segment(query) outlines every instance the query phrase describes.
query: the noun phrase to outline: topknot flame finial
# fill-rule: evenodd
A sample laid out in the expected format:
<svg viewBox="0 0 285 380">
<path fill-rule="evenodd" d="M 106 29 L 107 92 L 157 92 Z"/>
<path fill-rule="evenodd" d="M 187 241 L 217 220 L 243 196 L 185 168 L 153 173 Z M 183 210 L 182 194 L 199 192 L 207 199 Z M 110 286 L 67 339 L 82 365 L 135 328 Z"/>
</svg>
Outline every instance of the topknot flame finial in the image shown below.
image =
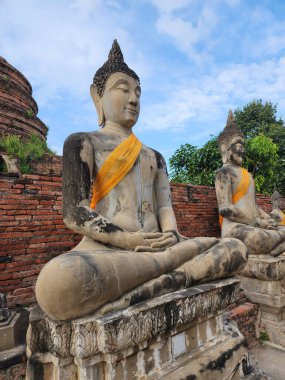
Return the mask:
<svg viewBox="0 0 285 380">
<path fill-rule="evenodd" d="M 113 42 L 113 43 L 108 56 L 108 60 L 104 63 L 102 67 L 97 70 L 94 77 L 93 82 L 96 86 L 98 95 L 102 97 L 105 87 L 107 81 L 111 74 L 118 72 L 122 72 L 128 74 L 139 82 L 139 78 L 135 72 L 129 68 L 127 64 L 124 62 L 124 58 L 120 47 L 116 39 Z"/>
</svg>

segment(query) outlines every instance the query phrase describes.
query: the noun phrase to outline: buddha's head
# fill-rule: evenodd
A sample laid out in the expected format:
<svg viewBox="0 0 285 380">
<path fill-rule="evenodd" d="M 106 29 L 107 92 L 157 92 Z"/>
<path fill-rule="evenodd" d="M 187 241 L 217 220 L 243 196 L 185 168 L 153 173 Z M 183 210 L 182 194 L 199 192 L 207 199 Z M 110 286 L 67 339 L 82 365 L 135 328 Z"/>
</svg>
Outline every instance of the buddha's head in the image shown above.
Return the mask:
<svg viewBox="0 0 285 380">
<path fill-rule="evenodd" d="M 282 196 L 279 192 L 275 190 L 272 195 L 271 198 L 272 208 L 275 209 L 281 209 L 282 207 Z"/>
<path fill-rule="evenodd" d="M 218 138 L 219 149 L 222 157 L 223 164 L 233 164 L 241 166 L 245 155 L 244 144 L 245 142 L 243 133 L 239 130 L 234 118 L 232 111 L 230 109 L 228 116 L 226 125 L 224 129 L 220 134 Z"/>
<path fill-rule="evenodd" d="M 90 90 L 98 115 L 98 125 L 103 126 L 109 122 L 120 125 L 127 128 L 132 128 L 138 118 L 140 110 L 140 97 L 141 91 L 139 78 L 135 72 L 129 68 L 125 62 L 117 40 L 114 40 L 112 47 L 109 53 L 108 59 L 100 69 L 95 74 Z"/>
</svg>

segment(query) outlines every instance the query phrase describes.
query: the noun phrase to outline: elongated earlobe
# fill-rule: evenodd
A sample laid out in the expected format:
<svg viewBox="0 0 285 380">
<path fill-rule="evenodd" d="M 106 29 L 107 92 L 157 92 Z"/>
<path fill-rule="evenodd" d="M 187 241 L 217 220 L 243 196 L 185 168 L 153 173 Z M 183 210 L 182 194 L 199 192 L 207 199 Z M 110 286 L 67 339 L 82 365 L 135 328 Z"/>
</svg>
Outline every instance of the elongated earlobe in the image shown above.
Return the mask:
<svg viewBox="0 0 285 380">
<path fill-rule="evenodd" d="M 221 144 L 220 148 L 221 156 L 223 164 L 227 163 L 229 159 L 229 152 L 226 145 L 225 144 Z"/>
<path fill-rule="evenodd" d="M 105 122 L 105 120 L 102 103 L 102 99 L 98 94 L 97 89 L 95 84 L 92 84 L 90 87 L 90 93 L 93 101 L 96 108 L 97 113 L 98 117 L 98 124 L 99 126 L 103 126 Z"/>
</svg>

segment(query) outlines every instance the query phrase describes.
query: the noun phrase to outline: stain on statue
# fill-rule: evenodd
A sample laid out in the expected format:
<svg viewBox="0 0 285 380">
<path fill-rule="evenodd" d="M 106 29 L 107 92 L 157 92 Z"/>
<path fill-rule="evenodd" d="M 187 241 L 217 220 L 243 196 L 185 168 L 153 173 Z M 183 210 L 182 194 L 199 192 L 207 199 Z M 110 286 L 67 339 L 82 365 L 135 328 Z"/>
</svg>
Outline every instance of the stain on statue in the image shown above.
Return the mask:
<svg viewBox="0 0 285 380">
<path fill-rule="evenodd" d="M 233 237 L 239 239 L 244 242 L 248 249 L 249 253 L 254 255 L 269 254 L 276 257 L 285 251 L 285 229 L 280 219 L 276 218 L 276 213 L 269 215 L 259 207 L 256 201 L 254 181 L 250 173 L 245 169 L 241 167 L 245 154 L 244 144 L 245 142 L 243 133 L 238 128 L 231 110 L 228 116 L 226 127 L 223 132 L 218 136 L 219 148 L 221 153 L 223 164 L 222 168 L 218 169 L 216 173 L 216 180 L 215 185 L 220 217 L 220 221 L 222 232 L 222 237 Z"/>
<path fill-rule="evenodd" d="M 204 282 L 232 275 L 242 269 L 247 259 L 247 250 L 244 244 L 236 239 L 221 239 L 202 237 L 191 239 L 185 238 L 178 233 L 176 221 L 171 202 L 171 195 L 165 162 L 161 154 L 141 143 L 134 134 L 132 130 L 139 116 L 141 88 L 137 74 L 127 66 L 117 41 L 115 40 L 106 63 L 96 72 L 91 89 L 91 95 L 97 111 L 100 130 L 92 133 L 75 133 L 65 141 L 63 159 L 63 211 L 65 224 L 72 230 L 84 236 L 79 245 L 72 250 L 51 260 L 41 271 L 36 286 L 36 294 L 40 307 L 53 319 L 64 320 L 86 316 L 115 301 L 119 307 L 125 303 L 132 304 L 168 292 L 188 287 L 192 284 Z"/>
</svg>

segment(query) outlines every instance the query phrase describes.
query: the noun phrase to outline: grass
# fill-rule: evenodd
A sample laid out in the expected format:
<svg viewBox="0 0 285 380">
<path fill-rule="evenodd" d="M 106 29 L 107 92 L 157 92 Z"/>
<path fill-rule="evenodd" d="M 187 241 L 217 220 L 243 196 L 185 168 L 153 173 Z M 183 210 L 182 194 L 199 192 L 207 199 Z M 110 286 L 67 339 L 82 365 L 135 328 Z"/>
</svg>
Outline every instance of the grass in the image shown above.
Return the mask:
<svg viewBox="0 0 285 380">
<path fill-rule="evenodd" d="M 19 166 L 21 173 L 26 174 L 31 173 L 31 164 L 38 161 L 47 153 L 52 154 L 51 150 L 47 147 L 46 142 L 41 140 L 37 135 L 33 135 L 28 139 L 24 141 L 18 136 L 14 135 L 9 135 L 0 139 L 0 149 L 5 151 L 7 153 L 19 157 Z M 5 171 L 5 168 L 3 168 L 3 162 L 0 166 L 0 171 Z"/>
</svg>

